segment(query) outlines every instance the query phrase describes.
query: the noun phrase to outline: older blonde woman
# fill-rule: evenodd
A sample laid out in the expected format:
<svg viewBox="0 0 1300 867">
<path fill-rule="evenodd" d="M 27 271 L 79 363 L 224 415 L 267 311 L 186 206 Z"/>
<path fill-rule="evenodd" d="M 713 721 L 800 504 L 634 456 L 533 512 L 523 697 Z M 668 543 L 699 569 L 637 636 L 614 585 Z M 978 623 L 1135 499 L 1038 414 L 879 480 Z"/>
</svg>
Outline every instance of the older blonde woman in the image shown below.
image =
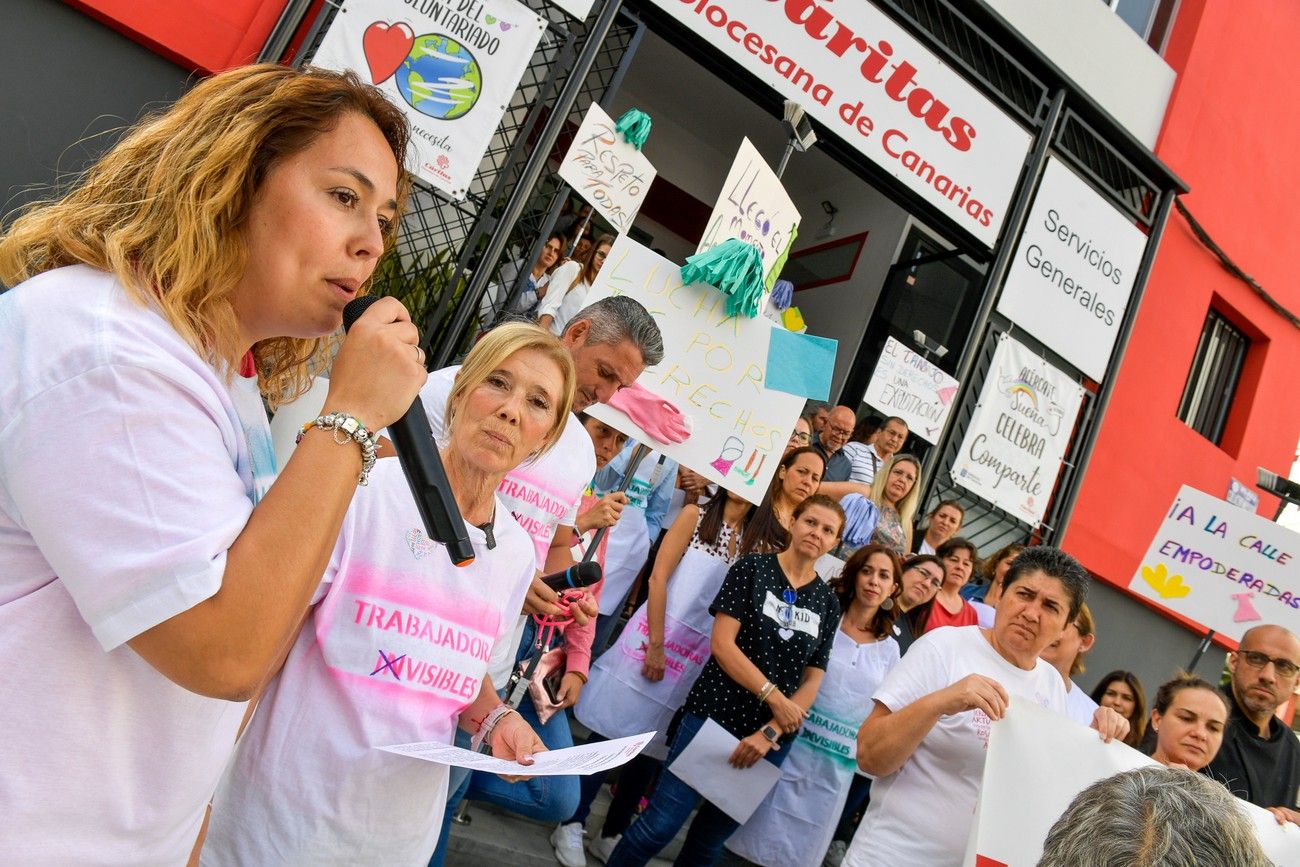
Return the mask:
<svg viewBox="0 0 1300 867">
<path fill-rule="evenodd" d="M 244 706 L 295 631 L 328 560 L 349 503 L 372 458 L 370 437 L 405 412 L 426 376 L 415 327 L 398 301 L 385 298 L 359 319 L 334 363 L 324 413 L 272 486 L 276 473 L 263 400 L 278 403 L 304 392 L 348 301 L 363 290 L 392 233 L 405 193 L 406 120 L 380 92 L 349 75 L 265 65 L 234 70 L 202 81 L 166 111 L 131 129 L 62 199 L 36 207 L 13 221 L 0 247 L 0 344 L 0 660 L 6 671 L 0 744 L 0 863 L 184 864 L 197 836 L 206 806 L 231 753 Z"/>
<path fill-rule="evenodd" d="M 921 486 L 921 467 L 916 458 L 910 455 L 894 455 L 876 476 L 871 487 L 871 500 L 879 507 L 880 515 L 871 539 L 871 543 L 885 546 L 901 556 L 912 547 L 912 522 L 917 509 Z"/>
<path fill-rule="evenodd" d="M 472 565 L 457 568 L 423 533 L 419 514 L 396 460 L 380 460 L 369 488 L 355 500 L 313 605 L 280 673 L 270 682 L 216 798 L 203 864 L 298 864 L 345 861 L 395 865 L 425 863 L 436 845 L 447 788 L 448 766 L 415 761 L 377 750 L 386 745 L 428 741 L 452 743 L 457 726 L 487 742 L 495 756 L 528 761 L 545 747 L 520 715 L 502 705 L 488 671 L 493 648 L 511 631 L 533 574 L 532 541 L 494 492 L 508 471 L 548 450 L 559 439 L 571 408 L 574 374 L 571 358 L 560 342 L 533 325 L 508 324 L 491 331 L 475 347 L 459 371 L 448 402 L 449 440 L 442 457 L 476 555 Z"/>
</svg>

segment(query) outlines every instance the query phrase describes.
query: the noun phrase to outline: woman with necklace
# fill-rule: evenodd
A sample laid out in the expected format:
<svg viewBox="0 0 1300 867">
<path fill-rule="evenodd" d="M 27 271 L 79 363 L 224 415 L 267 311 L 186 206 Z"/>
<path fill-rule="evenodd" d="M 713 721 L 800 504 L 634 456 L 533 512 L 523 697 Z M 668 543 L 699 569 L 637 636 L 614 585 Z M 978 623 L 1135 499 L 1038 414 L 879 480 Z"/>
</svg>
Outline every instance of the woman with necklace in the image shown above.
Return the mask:
<svg viewBox="0 0 1300 867">
<path fill-rule="evenodd" d="M 912 547 L 912 521 L 917 508 L 921 486 L 921 468 L 916 458 L 910 455 L 895 455 L 876 476 L 871 488 L 871 500 L 879 507 L 880 515 L 871 539 L 872 543 L 884 545 L 901 556 Z"/>
<path fill-rule="evenodd" d="M 844 613 L 835 636 L 828 667 L 814 703 L 782 769 L 782 777 L 748 821 L 727 842 L 721 865 L 755 864 L 774 867 L 796 864 L 820 864 L 832 839 L 834 827 L 826 818 L 841 815 L 855 774 L 856 732 L 873 707 L 871 696 L 900 657 L 899 646 L 890 633 L 902 593 L 900 558 L 890 549 L 871 544 L 855 551 L 832 586 Z"/>
<path fill-rule="evenodd" d="M 792 736 L 802 726 L 822 682 L 840 620 L 840 601 L 814 571 L 816 561 L 838 543 L 845 518 L 833 498 L 813 494 L 793 509 L 789 544 L 779 553 L 746 556 L 731 567 L 710 609 L 715 619 L 711 639 L 712 656 L 689 694 L 669 752 L 667 766 L 645 811 L 629 828 L 607 861 L 608 867 L 644 865 L 670 842 L 698 805 L 699 809 L 677 860 L 684 864 L 712 864 L 738 824 L 676 775 L 671 764 L 709 719 L 739 740 L 728 762 L 735 768 L 747 768 L 764 759 L 778 765 L 789 755 Z"/>
</svg>

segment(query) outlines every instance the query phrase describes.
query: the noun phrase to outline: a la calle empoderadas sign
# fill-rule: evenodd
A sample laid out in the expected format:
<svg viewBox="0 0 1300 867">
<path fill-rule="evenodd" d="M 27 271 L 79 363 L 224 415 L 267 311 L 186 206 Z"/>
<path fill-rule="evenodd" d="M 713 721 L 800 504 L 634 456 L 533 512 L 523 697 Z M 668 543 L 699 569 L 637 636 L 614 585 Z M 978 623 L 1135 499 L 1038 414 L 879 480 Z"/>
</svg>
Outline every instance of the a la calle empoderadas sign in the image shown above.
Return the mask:
<svg viewBox="0 0 1300 867">
<path fill-rule="evenodd" d="M 652 0 L 655 4 L 788 99 L 796 101 L 825 126 L 988 246 L 995 243 L 1031 140 L 1026 131 L 867 0 L 711 0 Z"/>
</svg>

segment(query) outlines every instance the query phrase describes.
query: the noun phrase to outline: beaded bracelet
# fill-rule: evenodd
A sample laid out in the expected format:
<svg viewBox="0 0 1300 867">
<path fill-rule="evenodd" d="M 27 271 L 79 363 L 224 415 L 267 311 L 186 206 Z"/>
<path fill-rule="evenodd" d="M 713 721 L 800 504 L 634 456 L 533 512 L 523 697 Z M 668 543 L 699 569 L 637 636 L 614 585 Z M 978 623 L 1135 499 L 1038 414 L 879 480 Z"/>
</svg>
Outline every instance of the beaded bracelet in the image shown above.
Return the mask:
<svg viewBox="0 0 1300 867">
<path fill-rule="evenodd" d="M 307 432 L 314 427 L 321 430 L 331 431 L 335 443 L 342 445 L 355 441 L 360 447 L 362 455 L 362 468 L 358 478 L 358 485 L 367 486 L 369 474 L 375 463 L 379 434 L 368 430 L 360 420 L 350 414 L 332 411 L 304 424 L 295 439 L 295 443 L 300 443 Z"/>
<path fill-rule="evenodd" d="M 471 738 L 471 749 L 478 752 L 484 742 L 490 743 L 490 738 L 495 728 L 502 719 L 512 713 L 518 713 L 515 709 L 504 703 L 495 708 L 486 715 L 478 730 Z"/>
</svg>

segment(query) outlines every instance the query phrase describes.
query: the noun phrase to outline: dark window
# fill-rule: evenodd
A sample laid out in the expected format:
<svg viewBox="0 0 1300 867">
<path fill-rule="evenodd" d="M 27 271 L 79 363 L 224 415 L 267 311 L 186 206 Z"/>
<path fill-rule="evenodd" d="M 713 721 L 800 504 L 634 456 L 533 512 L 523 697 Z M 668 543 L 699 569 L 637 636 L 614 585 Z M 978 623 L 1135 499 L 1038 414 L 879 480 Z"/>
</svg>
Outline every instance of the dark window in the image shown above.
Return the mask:
<svg viewBox="0 0 1300 867">
<path fill-rule="evenodd" d="M 1250 346 L 1250 339 L 1220 314 L 1211 308 L 1206 318 L 1178 411 L 1178 417 L 1199 433 L 1216 444 L 1220 444 L 1237 387 L 1245 358 Z"/>
<path fill-rule="evenodd" d="M 1177 10 L 1178 0 L 1102 0 L 1113 11 L 1157 53 L 1163 52 Z"/>
</svg>

